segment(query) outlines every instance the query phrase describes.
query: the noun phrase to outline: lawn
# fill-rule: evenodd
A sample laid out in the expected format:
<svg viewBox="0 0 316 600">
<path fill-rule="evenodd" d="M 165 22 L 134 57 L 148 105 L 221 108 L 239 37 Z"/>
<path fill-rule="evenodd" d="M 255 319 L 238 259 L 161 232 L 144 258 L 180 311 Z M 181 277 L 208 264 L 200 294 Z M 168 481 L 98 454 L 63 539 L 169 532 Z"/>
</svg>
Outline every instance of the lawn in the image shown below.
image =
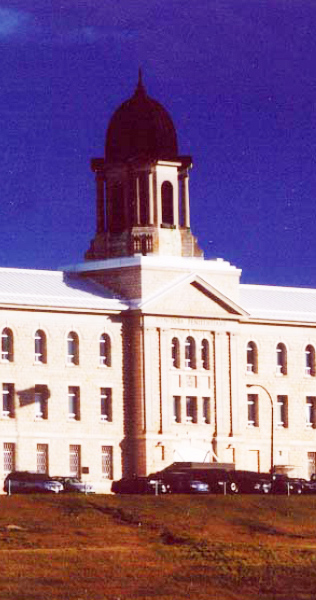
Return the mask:
<svg viewBox="0 0 316 600">
<path fill-rule="evenodd" d="M 315 600 L 316 593 L 316 497 L 234 496 L 97 496 L 20 496 L 0 496 L 0 599 L 11 600 L 126 600 L 136 598 L 144 599 L 177 600 L 189 598 L 193 600 L 282 600 Z"/>
</svg>

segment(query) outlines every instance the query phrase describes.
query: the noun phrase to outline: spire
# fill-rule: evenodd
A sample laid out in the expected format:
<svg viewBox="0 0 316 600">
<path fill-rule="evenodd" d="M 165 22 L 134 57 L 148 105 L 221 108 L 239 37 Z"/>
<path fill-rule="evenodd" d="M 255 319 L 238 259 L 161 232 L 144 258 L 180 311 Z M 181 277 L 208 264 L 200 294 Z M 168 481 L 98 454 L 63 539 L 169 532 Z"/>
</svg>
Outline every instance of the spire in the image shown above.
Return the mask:
<svg viewBox="0 0 316 600">
<path fill-rule="evenodd" d="M 136 94 L 146 95 L 146 91 L 143 83 L 142 74 L 142 70 L 143 69 L 139 68 L 138 77 L 138 81 L 135 93 Z"/>
</svg>

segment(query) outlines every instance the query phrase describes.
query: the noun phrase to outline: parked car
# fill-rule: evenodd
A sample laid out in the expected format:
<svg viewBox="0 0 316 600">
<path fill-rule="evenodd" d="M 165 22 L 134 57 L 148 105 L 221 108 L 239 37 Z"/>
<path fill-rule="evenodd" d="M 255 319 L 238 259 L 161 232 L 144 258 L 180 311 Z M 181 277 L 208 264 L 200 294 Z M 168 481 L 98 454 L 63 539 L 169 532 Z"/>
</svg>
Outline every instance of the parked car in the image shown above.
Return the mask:
<svg viewBox="0 0 316 600">
<path fill-rule="evenodd" d="M 273 474 L 271 480 L 271 493 L 278 494 L 303 494 L 303 484 L 301 479 L 291 478 L 284 474 Z"/>
<path fill-rule="evenodd" d="M 209 493 L 210 489 L 208 483 L 204 477 L 200 477 L 194 472 L 187 470 L 178 470 L 170 471 L 166 470 L 150 475 L 148 479 L 151 480 L 160 480 L 166 488 L 166 492 L 171 493 L 193 493 L 197 494 L 202 493 Z"/>
<path fill-rule="evenodd" d="M 305 494 L 316 494 L 316 480 L 312 479 L 311 480 L 307 480 L 303 478 L 298 478 L 294 480 L 302 487 L 302 493 Z"/>
<path fill-rule="evenodd" d="M 7 475 L 4 482 L 4 492 L 9 494 L 22 493 L 59 493 L 63 491 L 63 487 L 62 483 L 51 477 L 47 474 L 28 472 L 30 471 L 15 471 Z"/>
<path fill-rule="evenodd" d="M 76 477 L 64 476 L 57 476 L 53 478 L 62 484 L 63 488 L 63 492 L 68 493 L 95 493 L 92 485 L 88 483 L 82 482 Z"/>
<path fill-rule="evenodd" d="M 152 476 L 147 477 L 143 476 L 136 476 L 129 478 L 123 478 L 120 480 L 112 482 L 111 491 L 117 494 L 145 494 L 166 493 L 167 489 L 166 485 L 160 480 Z"/>
<path fill-rule="evenodd" d="M 235 494 L 240 493 L 253 494 L 251 493 L 260 494 L 267 494 L 271 492 L 272 484 L 271 479 L 271 475 L 268 473 L 260 473 L 252 471 L 239 470 L 229 471 L 229 477 L 228 492 Z"/>
</svg>

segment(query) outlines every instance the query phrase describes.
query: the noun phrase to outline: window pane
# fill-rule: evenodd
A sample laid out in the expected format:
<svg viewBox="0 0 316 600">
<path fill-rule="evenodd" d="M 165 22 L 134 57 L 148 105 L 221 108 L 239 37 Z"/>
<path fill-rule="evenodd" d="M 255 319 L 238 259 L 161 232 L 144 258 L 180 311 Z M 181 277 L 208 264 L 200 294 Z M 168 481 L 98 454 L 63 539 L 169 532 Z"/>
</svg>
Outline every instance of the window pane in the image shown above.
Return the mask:
<svg viewBox="0 0 316 600">
<path fill-rule="evenodd" d="M 70 445 L 69 450 L 69 456 L 70 474 L 79 478 L 81 477 L 81 447 L 78 445 Z"/>
<path fill-rule="evenodd" d="M 15 470 L 15 444 L 6 442 L 3 445 L 3 449 L 4 455 L 3 453 L 4 465 L 4 473 L 7 474 Z"/>
<path fill-rule="evenodd" d="M 107 479 L 113 479 L 113 447 L 111 446 L 102 446 L 101 452 L 102 468 L 102 476 Z"/>
<path fill-rule="evenodd" d="M 112 420 L 112 390 L 109 388 L 101 388 L 101 420 L 111 422 Z"/>
</svg>

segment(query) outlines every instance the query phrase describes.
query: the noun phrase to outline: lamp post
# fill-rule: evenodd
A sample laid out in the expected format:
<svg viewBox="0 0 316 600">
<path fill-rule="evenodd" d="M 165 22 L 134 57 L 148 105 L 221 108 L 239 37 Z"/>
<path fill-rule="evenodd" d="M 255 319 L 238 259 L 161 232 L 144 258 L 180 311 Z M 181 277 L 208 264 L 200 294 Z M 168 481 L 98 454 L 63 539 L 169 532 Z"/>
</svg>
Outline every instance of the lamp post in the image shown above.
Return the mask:
<svg viewBox="0 0 316 600">
<path fill-rule="evenodd" d="M 258 387 L 264 390 L 268 396 L 270 401 L 271 407 L 271 464 L 270 471 L 272 475 L 274 468 L 274 405 L 272 397 L 268 390 L 262 385 L 260 384 L 247 384 L 248 389 L 249 388 L 254 387 Z"/>
</svg>

